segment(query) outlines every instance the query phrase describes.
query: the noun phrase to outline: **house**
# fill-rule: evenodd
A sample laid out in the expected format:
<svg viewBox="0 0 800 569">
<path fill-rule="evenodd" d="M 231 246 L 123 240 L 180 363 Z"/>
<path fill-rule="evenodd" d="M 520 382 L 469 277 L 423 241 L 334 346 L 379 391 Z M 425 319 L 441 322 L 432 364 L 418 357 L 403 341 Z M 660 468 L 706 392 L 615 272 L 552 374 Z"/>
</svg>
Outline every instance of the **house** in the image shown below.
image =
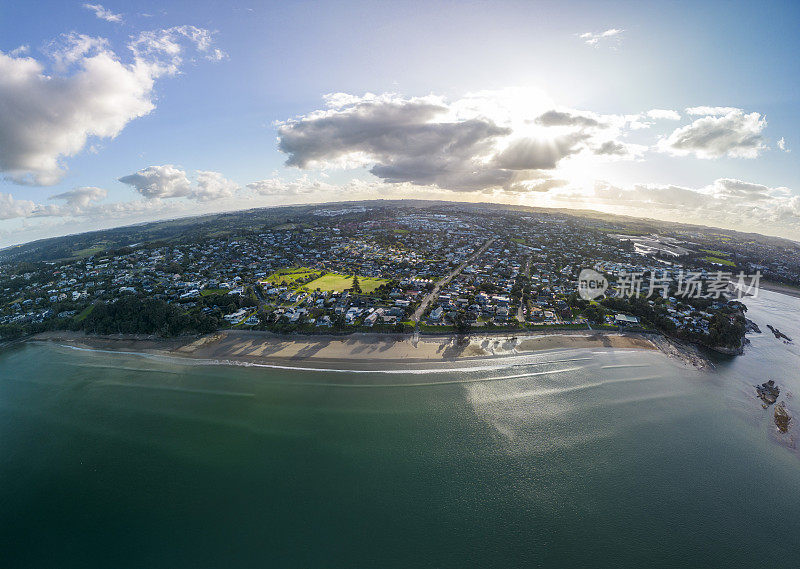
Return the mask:
<svg viewBox="0 0 800 569">
<path fill-rule="evenodd" d="M 242 308 L 235 312 L 224 316 L 225 320 L 232 324 L 237 324 L 243 320 L 247 313 L 246 309 Z"/>
<path fill-rule="evenodd" d="M 361 312 L 360 308 L 350 307 L 345 314 L 345 324 L 353 324 Z"/>
<path fill-rule="evenodd" d="M 384 313 L 384 309 L 377 309 L 366 317 L 365 317 L 364 321 L 364 325 L 368 327 L 372 327 Z"/>
<path fill-rule="evenodd" d="M 621 326 L 630 325 L 639 325 L 639 320 L 637 317 L 623 314 L 616 314 L 614 318 L 616 324 Z"/>
</svg>

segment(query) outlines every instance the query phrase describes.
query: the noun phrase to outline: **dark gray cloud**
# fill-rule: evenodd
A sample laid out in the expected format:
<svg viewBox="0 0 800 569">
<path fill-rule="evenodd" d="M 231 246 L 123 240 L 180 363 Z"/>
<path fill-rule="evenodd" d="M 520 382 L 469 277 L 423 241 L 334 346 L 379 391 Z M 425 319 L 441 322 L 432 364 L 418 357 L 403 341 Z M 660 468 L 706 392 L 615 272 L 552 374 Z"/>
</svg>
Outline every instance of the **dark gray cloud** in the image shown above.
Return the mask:
<svg viewBox="0 0 800 569">
<path fill-rule="evenodd" d="M 717 197 L 722 198 L 746 200 L 761 200 L 774 199 L 780 190 L 773 189 L 761 184 L 757 184 L 729 178 L 722 178 L 715 181 L 714 186 L 714 192 Z"/>
<path fill-rule="evenodd" d="M 623 156 L 629 154 L 624 144 L 611 140 L 603 143 L 598 147 L 594 150 L 595 154 L 604 155 L 619 155 Z"/>
<path fill-rule="evenodd" d="M 554 110 L 550 110 L 537 117 L 535 122 L 543 126 L 565 126 L 588 127 L 594 127 L 601 126 L 600 122 L 593 118 L 588 116 Z"/>
<path fill-rule="evenodd" d="M 513 141 L 510 145 L 495 157 L 495 163 L 501 168 L 512 170 L 527 170 L 550 169 L 555 168 L 559 161 L 567 156 L 579 152 L 581 148 L 580 144 L 589 137 L 582 133 L 574 133 L 569 135 L 562 136 L 546 140 L 524 138 Z"/>
<path fill-rule="evenodd" d="M 423 101 L 399 101 L 388 102 L 363 102 L 340 112 L 331 112 L 322 116 L 314 116 L 287 123 L 279 128 L 279 149 L 289 155 L 287 165 L 304 168 L 315 162 L 328 162 L 353 153 L 361 153 L 374 157 L 379 161 L 391 160 L 393 156 L 469 155 L 495 137 L 508 134 L 510 130 L 498 126 L 487 120 L 472 120 L 460 122 L 431 122 L 436 116 L 445 113 L 448 108 Z"/>
<path fill-rule="evenodd" d="M 510 193 L 525 193 L 534 192 L 545 193 L 555 189 L 568 186 L 570 184 L 567 180 L 556 178 L 551 178 L 544 174 L 541 174 L 540 177 L 532 176 L 526 179 L 524 184 L 519 184 L 512 186 L 506 191 Z"/>
<path fill-rule="evenodd" d="M 477 117 L 459 120 L 452 118 L 452 108 L 434 99 L 406 99 L 391 97 L 379 99 L 343 98 L 344 104 L 287 122 L 279 127 L 279 149 L 288 155 L 287 165 L 303 168 L 336 165 L 367 165 L 371 173 L 384 181 L 392 183 L 408 183 L 424 186 L 432 185 L 455 191 L 480 191 L 495 188 L 526 188 L 525 181 L 538 177 L 536 170 L 549 170 L 555 168 L 561 159 L 580 151 L 589 135 L 579 131 L 547 139 L 518 138 L 507 142 L 514 133 L 511 128 L 497 124 L 488 118 Z M 587 117 L 576 117 L 573 122 L 585 126 L 599 124 Z"/>
</svg>

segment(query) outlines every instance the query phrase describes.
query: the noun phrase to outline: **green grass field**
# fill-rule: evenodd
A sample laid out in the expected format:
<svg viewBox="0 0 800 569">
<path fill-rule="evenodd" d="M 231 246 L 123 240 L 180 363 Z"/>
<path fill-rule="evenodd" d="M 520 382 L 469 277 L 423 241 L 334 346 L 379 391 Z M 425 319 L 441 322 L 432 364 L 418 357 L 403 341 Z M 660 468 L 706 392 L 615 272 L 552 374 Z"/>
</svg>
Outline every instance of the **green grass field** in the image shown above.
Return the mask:
<svg viewBox="0 0 800 569">
<path fill-rule="evenodd" d="M 227 289 L 205 289 L 200 292 L 201 296 L 207 296 L 223 294 L 226 294 L 230 291 Z"/>
<path fill-rule="evenodd" d="M 87 318 L 91 313 L 94 309 L 95 305 L 93 304 L 87 307 L 82 311 L 74 317 L 74 321 L 81 322 Z"/>
<path fill-rule="evenodd" d="M 72 253 L 72 258 L 79 259 L 85 258 L 96 254 L 101 252 L 105 250 L 105 248 L 101 246 L 97 246 L 74 251 Z"/>
<path fill-rule="evenodd" d="M 321 291 L 338 292 L 351 288 L 353 279 L 353 275 L 342 275 L 334 273 L 329 273 L 314 280 L 306 284 L 303 288 L 313 291 L 319 288 Z M 389 281 L 386 279 L 363 277 L 359 276 L 359 282 L 363 293 L 370 293 L 380 286 Z"/>
<path fill-rule="evenodd" d="M 736 266 L 735 263 L 729 260 L 711 256 L 708 256 L 703 259 L 709 262 L 732 267 Z"/>
<path fill-rule="evenodd" d="M 721 258 L 730 256 L 730 254 L 722 251 L 703 249 L 701 250 L 706 253 L 707 253 L 712 256 Z"/>
<path fill-rule="evenodd" d="M 299 287 L 310 291 L 318 290 L 332 292 L 341 292 L 352 287 L 353 275 L 344 275 L 333 273 L 322 275 L 320 271 L 304 267 L 291 267 L 278 270 L 259 282 L 266 284 L 279 285 L 284 282 L 289 286 L 296 285 L 298 281 L 307 279 L 311 277 L 318 277 L 313 280 Z M 389 280 L 384 279 L 358 276 L 362 292 L 370 293 Z"/>
<path fill-rule="evenodd" d="M 291 267 L 278 270 L 259 282 L 277 285 L 279 285 L 284 282 L 291 286 L 297 281 L 305 279 L 315 275 L 319 275 L 320 271 L 304 267 Z"/>
</svg>

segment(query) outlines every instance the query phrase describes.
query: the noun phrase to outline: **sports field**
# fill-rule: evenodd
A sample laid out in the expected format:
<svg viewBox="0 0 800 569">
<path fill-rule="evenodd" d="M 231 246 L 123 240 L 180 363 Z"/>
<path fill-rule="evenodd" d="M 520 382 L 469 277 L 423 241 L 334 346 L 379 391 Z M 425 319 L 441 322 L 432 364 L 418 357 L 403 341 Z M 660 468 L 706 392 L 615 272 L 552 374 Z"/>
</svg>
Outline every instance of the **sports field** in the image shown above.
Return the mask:
<svg viewBox="0 0 800 569">
<path fill-rule="evenodd" d="M 296 281 L 306 279 L 315 275 L 319 275 L 320 271 L 305 267 L 291 267 L 279 269 L 259 282 L 274 285 L 279 285 L 285 282 L 287 286 L 292 286 Z"/>
<path fill-rule="evenodd" d="M 304 288 L 313 291 L 319 288 L 321 291 L 340 292 L 346 289 L 350 289 L 352 285 L 353 275 L 344 275 L 333 273 L 329 273 L 304 285 Z M 388 281 L 387 279 L 364 277 L 359 276 L 359 283 L 363 293 L 369 293 Z"/>
</svg>

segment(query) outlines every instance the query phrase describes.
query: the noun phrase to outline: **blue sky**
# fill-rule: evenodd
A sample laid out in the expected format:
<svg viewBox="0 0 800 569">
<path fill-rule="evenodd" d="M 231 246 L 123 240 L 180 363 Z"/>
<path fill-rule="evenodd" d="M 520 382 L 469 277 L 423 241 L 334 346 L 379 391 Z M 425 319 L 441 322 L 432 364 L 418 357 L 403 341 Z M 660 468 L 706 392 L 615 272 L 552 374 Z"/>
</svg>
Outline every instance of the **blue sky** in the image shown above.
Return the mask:
<svg viewBox="0 0 800 569">
<path fill-rule="evenodd" d="M 743 229 L 800 239 L 800 169 L 798 165 L 798 5 L 794 3 L 751 3 L 407 2 L 267 3 L 157 2 L 105 2 L 0 3 L 0 66 L 0 112 L 0 203 L 0 245 L 82 230 L 174 216 L 277 204 L 383 197 L 435 198 L 585 208 Z M 102 69 L 86 70 L 102 59 Z"/>
</svg>

